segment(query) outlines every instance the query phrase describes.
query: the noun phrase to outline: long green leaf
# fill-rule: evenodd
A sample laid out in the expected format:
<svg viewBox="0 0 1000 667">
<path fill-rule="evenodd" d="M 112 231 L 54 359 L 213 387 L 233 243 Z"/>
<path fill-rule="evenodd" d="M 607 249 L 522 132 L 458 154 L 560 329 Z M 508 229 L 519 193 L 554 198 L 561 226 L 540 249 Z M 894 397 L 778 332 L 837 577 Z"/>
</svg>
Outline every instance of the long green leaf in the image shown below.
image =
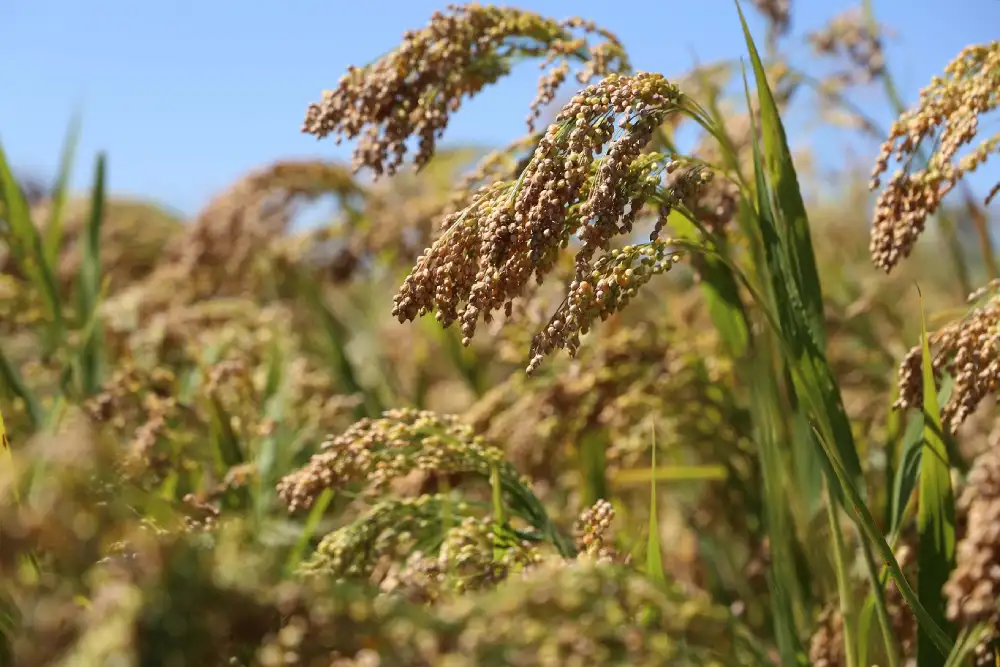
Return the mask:
<svg viewBox="0 0 1000 667">
<path fill-rule="evenodd" d="M 219 468 L 223 471 L 246 462 L 241 446 L 239 437 L 232 427 L 232 417 L 217 396 L 211 394 L 209 398 L 210 410 L 210 421 L 209 438 L 213 455 Z"/>
<path fill-rule="evenodd" d="M 984 622 L 972 627 L 963 629 L 960 633 L 953 650 L 944 663 L 944 667 L 958 667 L 971 664 L 969 661 L 977 647 L 991 636 L 993 630 L 992 623 Z M 1000 654 L 993 648 L 993 660 L 994 664 L 1000 664 Z"/>
<path fill-rule="evenodd" d="M 713 256 L 704 256 L 698 268 L 701 280 L 699 285 L 706 302 L 709 314 L 719 334 L 728 354 L 734 359 L 741 359 L 747 352 L 749 341 L 749 331 L 745 308 L 740 295 L 737 281 L 725 263 Z M 698 229 L 682 212 L 674 210 L 668 218 L 668 224 L 678 238 L 698 239 Z M 717 244 L 719 253 L 725 253 L 724 239 L 712 239 Z"/>
<path fill-rule="evenodd" d="M 321 520 L 334 497 L 334 489 L 326 488 L 320 494 L 310 511 L 301 533 L 286 562 L 286 571 L 290 573 L 295 571 L 300 564 Z"/>
<path fill-rule="evenodd" d="M 765 72 L 739 4 L 736 2 L 757 84 L 763 152 L 754 144 L 758 206 L 758 218 L 775 310 L 778 315 L 782 336 L 793 351 L 800 372 L 819 393 L 823 404 L 823 414 L 819 416 L 829 425 L 840 460 L 854 482 L 861 478 L 861 467 L 850 425 L 836 381 L 825 356 L 826 339 L 821 290 L 816 272 L 807 218 L 781 119 L 767 80 Z"/>
<path fill-rule="evenodd" d="M 946 634 L 933 620 L 920 602 L 912 587 L 903 575 L 892 549 L 879 529 L 863 498 L 835 452 L 828 424 L 821 422 L 811 424 L 817 436 L 816 440 L 834 477 L 846 494 L 847 507 L 853 509 L 852 517 L 862 534 L 874 547 L 907 604 L 916 616 L 919 623 L 931 633 L 936 645 L 944 656 L 952 650 L 953 643 Z M 726 261 L 730 268 L 749 292 L 765 318 L 770 329 L 775 332 L 781 331 L 777 316 L 772 310 L 769 301 L 764 296 L 737 266 Z M 795 377 L 796 384 L 807 388 L 804 398 L 813 414 L 821 414 L 822 401 L 798 368 L 793 363 L 790 367 Z M 694 252 L 703 252 L 711 254 L 714 250 L 677 240 L 675 246 Z M 781 352 L 790 363 L 794 358 L 792 349 L 777 335 Z"/>
<path fill-rule="evenodd" d="M 8 163 L 5 152 L 0 144 L 0 213 L 10 228 L 12 238 L 11 251 L 20 268 L 40 293 L 55 334 L 49 342 L 51 346 L 63 332 L 62 309 L 53 267 L 46 259 L 41 234 L 31 218 L 28 205 Z"/>
<path fill-rule="evenodd" d="M 776 102 L 767 80 L 764 68 L 741 10 L 740 16 L 757 86 L 764 163 L 769 183 L 774 193 L 777 204 L 775 215 L 779 235 L 777 241 L 781 246 L 794 282 L 797 286 L 809 331 L 817 347 L 823 351 L 827 345 L 822 291 L 812 243 L 809 222 L 784 128 Z"/>
<path fill-rule="evenodd" d="M 751 382 L 751 410 L 754 417 L 754 434 L 760 455 L 765 514 L 764 518 L 772 555 L 768 579 L 772 594 L 772 624 L 783 664 L 797 664 L 796 656 L 802 648 L 798 640 L 795 611 L 804 607 L 803 593 L 796 573 L 794 553 L 796 538 L 789 511 L 790 505 L 780 445 L 780 438 L 784 428 L 782 408 L 777 385 L 774 380 L 773 360 L 767 350 L 761 350 L 744 365 L 748 370 L 745 374 Z"/>
<path fill-rule="evenodd" d="M 909 416 L 902 440 L 899 465 L 894 480 L 893 492 L 891 500 L 891 513 L 890 535 L 897 535 L 901 529 L 905 510 L 915 488 L 919 477 L 925 420 L 923 411 L 913 411 Z M 939 411 L 947 402 L 954 384 L 953 378 L 947 376 L 938 394 L 937 404 Z"/>
<path fill-rule="evenodd" d="M 650 484 L 654 476 L 658 482 L 668 481 L 679 482 L 725 481 L 730 474 L 724 465 L 673 465 L 656 467 L 655 471 L 651 468 L 633 468 L 616 471 L 611 478 L 612 485 L 617 488 L 638 485 Z"/>
<path fill-rule="evenodd" d="M 0 382 L 5 391 L 11 395 L 24 401 L 31 427 L 36 429 L 41 427 L 45 420 L 45 412 L 38 397 L 26 385 L 18 370 L 4 353 L 0 346 Z"/>
<path fill-rule="evenodd" d="M 47 223 L 44 232 L 44 249 L 48 264 L 53 267 L 57 266 L 63 238 L 63 214 L 69 190 L 69 183 L 80 135 L 81 115 L 77 112 L 72 116 L 63 147 L 56 179 L 50 196 L 51 206 Z"/>
<path fill-rule="evenodd" d="M 761 121 L 768 151 L 766 175 L 758 165 L 757 174 L 760 231 L 763 239 L 774 313 L 772 324 L 780 334 L 783 350 L 789 360 L 796 391 L 804 395 L 814 427 L 836 500 L 851 508 L 860 531 L 875 545 L 919 622 L 932 636 L 936 647 L 944 654 L 949 653 L 952 642 L 921 603 L 899 568 L 898 562 L 875 523 L 859 488 L 863 488 L 860 462 L 851 429 L 836 380 L 825 356 L 825 336 L 822 332 L 822 296 L 809 271 L 811 255 L 787 240 L 796 239 L 804 243 L 810 238 L 801 198 L 794 178 L 794 168 L 776 105 L 770 92 L 764 70 L 739 3 L 735 0 L 755 73 L 761 109 Z M 873 560 L 865 558 L 869 579 L 876 583 L 878 576 Z M 773 209 L 769 177 L 780 185 Z M 755 162 L 761 164 L 759 152 L 755 147 Z M 885 618 L 885 609 L 879 609 L 880 618 Z"/>
<path fill-rule="evenodd" d="M 0 449 L 10 450 L 10 444 L 7 436 L 6 429 L 3 417 L 2 410 L 0 410 Z"/>
<path fill-rule="evenodd" d="M 945 445 L 931 354 L 921 298 L 921 329 L 924 423 L 919 485 L 918 528 L 919 535 L 918 558 L 918 592 L 921 602 L 937 624 L 947 632 L 951 629 L 945 614 L 946 604 L 942 589 L 954 566 L 955 556 L 955 511 L 947 449 Z M 918 667 L 936 667 L 942 664 L 942 657 L 936 650 L 933 640 L 923 628 L 918 628 L 917 655 Z"/>
<path fill-rule="evenodd" d="M 648 528 L 649 532 L 646 555 L 646 570 L 647 576 L 656 583 L 663 584 L 667 581 L 663 567 L 657 512 L 656 449 L 655 425 L 651 424 L 652 457 L 650 481 L 651 496 L 650 501 L 649 523 Z"/>
<path fill-rule="evenodd" d="M 912 587 L 903 575 L 892 549 L 879 529 L 861 494 L 836 454 L 828 425 L 820 421 L 811 425 L 817 436 L 816 440 L 834 477 L 846 494 L 847 507 L 853 509 L 852 517 L 862 534 L 875 548 L 904 599 L 917 618 L 918 622 L 932 634 L 936 645 L 944 656 L 952 650 L 953 643 L 946 634 L 933 620 L 920 602 Z M 764 296 L 737 266 L 727 261 L 729 267 L 748 291 L 764 316 L 770 329 L 775 332 L 781 331 L 777 316 Z M 822 401 L 795 364 L 790 365 L 796 384 L 807 388 L 803 398 L 809 405 L 812 414 L 821 414 Z M 679 240 L 674 244 L 679 248 L 695 252 L 714 253 L 711 249 Z M 794 358 L 792 349 L 777 335 L 781 352 L 790 363 Z"/>
<path fill-rule="evenodd" d="M 90 396 L 96 393 L 101 385 L 101 372 L 103 329 L 98 313 L 101 296 L 101 282 L 100 236 L 103 223 L 106 192 L 106 158 L 103 153 L 98 155 L 95 167 L 94 181 L 91 193 L 91 207 L 89 217 L 83 234 L 82 259 L 77 287 L 77 296 L 79 307 L 78 319 L 87 325 L 86 336 L 80 351 L 80 364 L 82 389 L 85 396 Z"/>
</svg>

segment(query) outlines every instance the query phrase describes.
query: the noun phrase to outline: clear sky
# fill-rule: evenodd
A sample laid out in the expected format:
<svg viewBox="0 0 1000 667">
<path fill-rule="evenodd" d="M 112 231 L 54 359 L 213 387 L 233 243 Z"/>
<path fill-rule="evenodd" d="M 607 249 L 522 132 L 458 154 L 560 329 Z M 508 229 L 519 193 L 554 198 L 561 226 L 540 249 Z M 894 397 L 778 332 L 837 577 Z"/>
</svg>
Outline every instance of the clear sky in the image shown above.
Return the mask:
<svg viewBox="0 0 1000 667">
<path fill-rule="evenodd" d="M 338 159 L 349 156 L 349 147 L 299 133 L 305 107 L 334 85 L 348 64 L 363 64 L 395 46 L 404 30 L 419 27 L 447 0 L 167 0 L 153 3 L 133 0 L 3 0 L 0 10 L 0 60 L 6 72 L 0 88 L 0 139 L 16 169 L 48 178 L 53 176 L 65 130 L 74 107 L 82 108 L 84 121 L 74 184 L 85 186 L 96 151 L 107 150 L 112 192 L 150 197 L 190 215 L 246 170 L 283 158 L 308 156 Z M 688 69 L 695 53 L 701 62 L 745 54 L 732 0 L 508 0 L 504 2 L 560 18 L 576 14 L 596 21 L 619 34 L 638 69 L 678 74 Z M 966 44 L 1000 37 L 1000 0 L 874 0 L 878 18 L 896 32 L 887 45 L 888 60 L 907 102 Z M 514 77 L 465 106 L 451 124 L 444 141 L 502 144 L 523 134 L 527 106 L 534 94 L 537 69 L 530 64 L 517 70 Z M 794 34 L 800 35 L 854 4 L 854 0 L 792 0 Z M 814 148 L 826 162 L 842 162 L 846 146 L 837 136 L 827 133 L 814 138 Z M 856 98 L 885 125 L 892 118 L 877 89 Z M 763 42 L 763 24 L 746 2 L 756 37 Z M 808 49 L 795 46 L 795 65 L 809 67 Z M 792 141 L 805 130 L 806 109 L 792 129 Z M 997 164 L 974 184 L 997 180 Z M 868 166 L 872 145 L 855 161 Z"/>
</svg>

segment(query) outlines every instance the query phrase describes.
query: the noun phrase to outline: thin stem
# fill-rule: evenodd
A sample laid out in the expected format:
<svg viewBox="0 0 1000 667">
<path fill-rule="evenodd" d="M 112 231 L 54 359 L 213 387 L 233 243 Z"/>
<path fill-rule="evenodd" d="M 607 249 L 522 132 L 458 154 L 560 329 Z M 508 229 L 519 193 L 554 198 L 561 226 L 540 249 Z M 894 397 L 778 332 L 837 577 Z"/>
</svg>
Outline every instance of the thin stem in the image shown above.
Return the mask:
<svg viewBox="0 0 1000 667">
<path fill-rule="evenodd" d="M 826 506 L 827 516 L 831 531 L 831 538 L 833 545 L 838 593 L 842 620 L 845 661 L 846 667 L 855 667 L 857 663 L 857 642 L 855 635 L 853 601 L 849 584 L 849 575 L 844 555 L 845 549 L 843 534 L 838 520 L 839 506 L 835 495 L 828 490 L 827 494 L 828 500 Z"/>
<path fill-rule="evenodd" d="M 885 603 L 884 594 L 884 579 L 879 572 L 869 545 L 864 542 L 862 549 L 866 561 L 867 573 L 873 596 L 875 596 L 875 607 L 880 626 L 888 663 L 888 667 L 899 667 L 899 657 L 897 648 L 893 641 L 892 626 Z"/>
<path fill-rule="evenodd" d="M 998 270 L 986 217 L 976 204 L 975 200 L 967 181 L 962 181 L 963 193 L 968 213 L 979 240 L 988 279 L 993 282 L 998 276 Z"/>
</svg>

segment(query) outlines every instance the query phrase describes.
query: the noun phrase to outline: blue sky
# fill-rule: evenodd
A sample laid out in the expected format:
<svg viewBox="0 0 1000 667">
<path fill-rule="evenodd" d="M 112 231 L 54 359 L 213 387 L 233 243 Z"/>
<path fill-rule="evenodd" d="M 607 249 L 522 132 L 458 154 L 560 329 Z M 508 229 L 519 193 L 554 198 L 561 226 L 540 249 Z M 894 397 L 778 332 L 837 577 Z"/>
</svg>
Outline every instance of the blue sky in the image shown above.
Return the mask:
<svg viewBox="0 0 1000 667">
<path fill-rule="evenodd" d="M 350 148 L 298 132 L 306 105 L 335 83 L 348 64 L 362 64 L 395 46 L 404 30 L 419 27 L 447 0 L 220 0 L 145 2 L 130 0 L 4 0 L 0 57 L 7 73 L 0 92 L 0 140 L 17 169 L 48 178 L 54 173 L 65 130 L 74 107 L 83 109 L 84 121 L 74 184 L 85 187 L 93 156 L 100 150 L 108 151 L 110 186 L 114 193 L 150 197 L 190 215 L 243 172 L 282 157 L 347 158 Z M 694 53 L 702 61 L 743 56 L 744 50 L 732 0 L 573 0 L 507 0 L 511 4 L 561 18 L 578 13 L 615 31 L 629 50 L 635 68 L 679 75 L 690 67 Z M 966 43 L 996 40 L 1000 23 L 1000 0 L 874 0 L 878 19 L 896 31 L 887 46 L 888 61 L 908 102 Z M 465 106 L 451 124 L 444 141 L 502 144 L 523 134 L 527 107 L 534 94 L 537 69 L 527 64 L 510 79 Z M 792 0 L 795 36 L 820 26 L 832 15 L 855 4 L 853 0 Z M 848 145 L 837 134 L 806 132 L 807 109 L 799 111 L 792 129 L 792 142 L 811 136 L 812 146 L 826 164 L 842 162 Z M 876 88 L 855 98 L 885 125 L 892 117 Z M 853 144 L 853 160 L 867 168 L 874 146 Z M 810 67 L 807 48 L 794 46 L 795 65 Z M 999 173 L 995 166 L 973 182 L 980 190 Z M 762 41 L 763 24 L 754 13 L 752 27 Z"/>
</svg>

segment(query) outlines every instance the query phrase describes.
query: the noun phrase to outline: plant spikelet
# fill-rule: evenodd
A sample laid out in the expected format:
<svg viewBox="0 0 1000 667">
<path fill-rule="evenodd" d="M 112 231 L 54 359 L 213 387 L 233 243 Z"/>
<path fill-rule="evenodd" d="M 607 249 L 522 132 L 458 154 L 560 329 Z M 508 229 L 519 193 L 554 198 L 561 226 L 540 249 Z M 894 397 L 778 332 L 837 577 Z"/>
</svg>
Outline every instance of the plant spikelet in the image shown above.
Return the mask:
<svg viewBox="0 0 1000 667">
<path fill-rule="evenodd" d="M 322 101 L 309 105 L 302 130 L 321 139 L 330 134 L 349 139 L 361 137 L 352 159 L 356 170 L 368 165 L 377 175 L 393 174 L 404 161 L 409 137 L 419 138 L 419 149 L 414 161 L 418 167 L 427 163 L 452 114 L 468 99 L 509 73 L 515 58 L 538 57 L 547 71 L 539 81 L 539 93 L 531 107 L 529 127 L 569 73 L 571 58 L 586 61 L 577 78 L 582 82 L 630 67 L 623 49 L 615 36 L 582 19 L 573 18 L 560 22 L 518 9 L 471 4 L 450 6 L 447 12 L 434 12 L 426 28 L 405 32 L 401 45 L 367 67 L 351 67 L 336 89 L 324 92 Z M 590 46 L 586 36 L 601 36 L 605 41 Z"/>
<path fill-rule="evenodd" d="M 679 90 L 658 74 L 639 73 L 633 76 L 613 75 L 577 94 L 561 111 L 540 142 L 519 179 L 482 187 L 468 207 L 450 216 L 438 241 L 422 255 L 396 296 L 393 314 L 402 322 L 432 312 L 445 327 L 459 320 L 466 345 L 474 335 L 479 321 L 489 322 L 500 308 L 509 316 L 515 299 L 523 295 L 533 277 L 540 284 L 555 266 L 561 250 L 576 236 L 581 244 L 576 256 L 576 277 L 562 306 L 532 344 L 529 372 L 535 370 L 545 355 L 558 347 L 574 350 L 591 323 L 620 309 L 651 276 L 669 269 L 678 256 L 658 234 L 661 223 L 654 230 L 649 244 L 609 250 L 613 238 L 631 233 L 635 219 L 648 199 L 658 198 L 661 219 L 688 194 L 708 181 L 709 172 L 696 170 L 669 190 L 660 188 L 661 170 L 672 170 L 675 163 L 655 154 L 643 155 L 644 148 L 666 115 L 679 109 L 684 100 Z M 596 260 L 592 259 L 598 251 L 606 251 Z"/>
<path fill-rule="evenodd" d="M 1000 384 L 1000 302 L 999 283 L 992 283 L 969 297 L 971 301 L 981 301 L 961 319 L 951 323 L 928 336 L 932 349 L 932 364 L 937 378 L 946 373 L 954 377 L 954 387 L 949 400 L 942 410 L 942 421 L 953 432 L 970 416 L 987 396 L 996 394 Z M 897 408 L 921 407 L 923 403 L 922 354 L 920 346 L 915 346 L 907 354 L 900 366 L 899 373 L 900 396 L 895 404 Z"/>
<path fill-rule="evenodd" d="M 246 175 L 208 204 L 199 214 L 185 237 L 177 240 L 168 253 L 168 258 L 185 266 L 214 265 L 227 272 L 235 273 L 267 244 L 273 242 L 284 233 L 291 219 L 293 205 L 298 201 L 306 201 L 331 193 L 344 200 L 362 192 L 349 173 L 340 164 L 318 161 L 280 161 Z"/>
<path fill-rule="evenodd" d="M 599 500 L 591 507 L 582 512 L 575 527 L 575 538 L 581 554 L 599 561 L 608 563 L 618 561 L 622 558 L 609 543 L 608 534 L 615 515 L 614 509 L 610 502 L 603 500 Z"/>
<path fill-rule="evenodd" d="M 489 478 L 492 466 L 499 466 L 502 480 L 517 488 L 527 483 L 504 458 L 503 450 L 487 442 L 453 416 L 439 416 L 426 411 L 403 409 L 387 411 L 381 419 L 366 419 L 359 421 L 342 434 L 324 443 L 320 452 L 314 455 L 305 467 L 286 476 L 278 485 L 278 493 L 288 503 L 290 511 L 310 507 L 319 493 L 328 488 L 336 489 L 352 483 L 362 483 L 372 492 L 383 490 L 388 482 L 418 470 L 440 475 L 470 473 Z"/>
<path fill-rule="evenodd" d="M 966 47 L 946 68 L 943 77 L 936 77 L 921 92 L 918 104 L 894 122 L 888 138 L 883 144 L 872 173 L 871 190 L 879 187 L 881 175 L 887 171 L 890 157 L 905 163 L 905 168 L 896 171 L 877 198 L 870 249 L 876 267 L 889 272 L 904 258 L 908 256 L 925 227 L 926 219 L 937 211 L 943 199 L 967 173 L 973 172 L 1000 148 L 1000 132 L 983 140 L 974 149 L 959 157 L 959 150 L 972 142 L 977 135 L 980 117 L 996 109 L 1000 101 L 1000 40 L 989 44 Z M 916 160 L 923 141 L 933 141 L 934 148 L 924 167 L 913 170 L 910 163 Z"/>
</svg>

